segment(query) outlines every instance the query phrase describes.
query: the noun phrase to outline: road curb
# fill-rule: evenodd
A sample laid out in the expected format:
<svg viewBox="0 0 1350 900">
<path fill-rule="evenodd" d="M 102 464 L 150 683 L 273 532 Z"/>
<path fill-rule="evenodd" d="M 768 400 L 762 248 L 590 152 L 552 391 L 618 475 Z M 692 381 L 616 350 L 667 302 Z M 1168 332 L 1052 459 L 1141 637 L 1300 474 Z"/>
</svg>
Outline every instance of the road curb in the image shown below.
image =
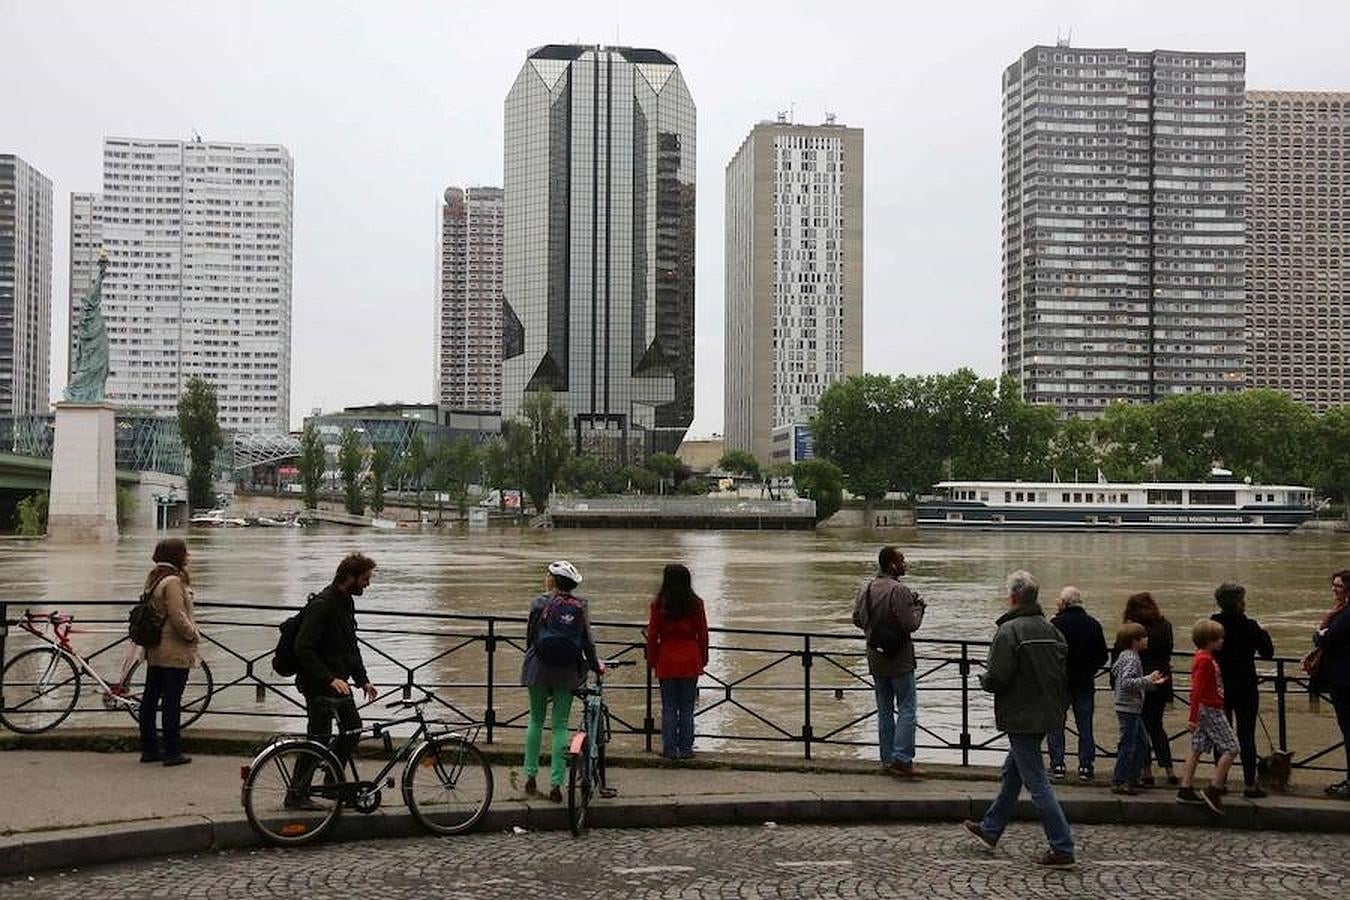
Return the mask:
<svg viewBox="0 0 1350 900">
<path fill-rule="evenodd" d="M 951 796 L 912 798 L 868 794 L 824 795 L 808 792 L 767 795 L 715 795 L 667 801 L 616 798 L 599 802 L 589 813 L 589 822 L 596 828 L 656 828 L 699 826 L 829 823 L 851 824 L 925 821 L 955 826 L 963 819 L 980 815 L 993 792 L 953 790 Z M 242 815 L 221 817 L 198 815 L 0 836 L 0 877 L 23 876 L 42 871 L 124 862 L 164 855 L 222 851 L 261 845 Z M 1343 807 L 1230 800 L 1224 818 L 1216 818 L 1203 809 L 1175 804 L 1170 795 L 1123 800 L 1099 798 L 1061 798 L 1066 815 L 1072 824 L 1224 828 L 1239 830 L 1303 831 L 1350 833 L 1350 804 Z M 497 831 L 520 827 L 530 831 L 560 831 L 568 829 L 565 807 L 543 801 L 506 801 L 489 810 L 478 831 Z M 383 810 L 368 816 L 344 812 L 328 842 L 427 836 L 407 811 Z M 1016 811 L 1017 819 L 1036 820 L 1036 812 L 1029 800 L 1021 800 Z"/>
</svg>

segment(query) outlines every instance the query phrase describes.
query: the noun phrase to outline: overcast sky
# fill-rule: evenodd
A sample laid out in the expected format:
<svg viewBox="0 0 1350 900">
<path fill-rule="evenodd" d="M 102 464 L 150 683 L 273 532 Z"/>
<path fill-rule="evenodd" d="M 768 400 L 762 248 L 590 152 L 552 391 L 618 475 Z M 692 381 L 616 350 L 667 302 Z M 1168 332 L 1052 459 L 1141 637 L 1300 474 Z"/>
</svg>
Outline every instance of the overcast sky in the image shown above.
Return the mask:
<svg viewBox="0 0 1350 900">
<path fill-rule="evenodd" d="M 819 123 L 826 109 L 866 131 L 865 368 L 877 372 L 937 372 L 965 365 L 995 375 L 999 364 L 999 88 L 1002 69 L 1028 47 L 1072 31 L 1075 46 L 1248 51 L 1248 88 L 1350 90 L 1350 3 L 1232 0 L 935 3 L 855 2 L 509 2 L 151 2 L 0 0 L 0 152 L 16 152 L 54 181 L 53 397 L 65 386 L 69 192 L 100 189 L 103 136 L 218 139 L 285 144 L 295 163 L 292 417 L 360 402 L 430 400 L 437 206 L 446 184 L 502 184 L 502 103 L 528 48 L 551 42 L 613 43 L 659 48 L 677 57 L 698 109 L 697 376 L 694 436 L 722 430 L 723 219 L 724 167 L 753 123 L 791 106 L 799 123 Z"/>
</svg>

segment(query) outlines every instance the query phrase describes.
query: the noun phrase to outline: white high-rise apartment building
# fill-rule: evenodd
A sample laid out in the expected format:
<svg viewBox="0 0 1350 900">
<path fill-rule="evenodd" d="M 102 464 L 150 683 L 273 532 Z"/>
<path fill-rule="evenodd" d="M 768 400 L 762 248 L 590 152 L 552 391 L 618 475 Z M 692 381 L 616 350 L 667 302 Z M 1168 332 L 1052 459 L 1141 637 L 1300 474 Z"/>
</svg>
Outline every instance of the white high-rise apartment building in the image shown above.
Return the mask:
<svg viewBox="0 0 1350 900">
<path fill-rule="evenodd" d="M 471 187 L 463 189 L 452 186 L 446 189 L 440 215 L 438 280 L 434 335 L 434 395 L 443 409 L 463 412 L 500 413 L 502 397 L 503 214 L 504 190 L 496 187 Z"/>
<path fill-rule="evenodd" d="M 1139 51 L 1060 45 L 1029 48 L 1003 75 L 1003 371 L 1017 378 L 1026 401 L 1055 405 L 1067 415 L 1096 416 L 1112 401 L 1149 402 L 1174 394 L 1230 392 L 1244 388 L 1247 359 L 1245 309 L 1246 191 L 1245 55 L 1240 52 Z"/>
<path fill-rule="evenodd" d="M 48 412 L 49 406 L 52 234 L 52 184 L 48 178 L 16 155 L 0 153 L 0 415 L 25 415 Z"/>
<path fill-rule="evenodd" d="M 1250 357 L 1249 386 L 1281 390 L 1318 412 L 1350 402 L 1350 218 L 1350 92 L 1252 91 L 1248 93 L 1249 162 L 1247 290 Z"/>
<path fill-rule="evenodd" d="M 292 282 L 293 163 L 286 147 L 274 144 L 105 138 L 103 188 L 100 195 L 71 195 L 71 304 L 89 287 L 100 248 L 109 256 L 102 297 L 110 348 L 109 398 L 125 406 L 173 415 L 185 382 L 195 375 L 208 379 L 217 389 L 222 427 L 236 431 L 285 432 L 289 425 Z"/>
<path fill-rule="evenodd" d="M 835 124 L 831 118 L 823 125 L 799 125 L 781 121 L 756 124 L 726 169 L 726 228 L 725 437 L 727 449 L 748 450 L 763 464 L 770 462 L 774 429 L 808 423 L 815 414 L 817 401 L 828 386 L 863 371 L 863 130 Z"/>
</svg>

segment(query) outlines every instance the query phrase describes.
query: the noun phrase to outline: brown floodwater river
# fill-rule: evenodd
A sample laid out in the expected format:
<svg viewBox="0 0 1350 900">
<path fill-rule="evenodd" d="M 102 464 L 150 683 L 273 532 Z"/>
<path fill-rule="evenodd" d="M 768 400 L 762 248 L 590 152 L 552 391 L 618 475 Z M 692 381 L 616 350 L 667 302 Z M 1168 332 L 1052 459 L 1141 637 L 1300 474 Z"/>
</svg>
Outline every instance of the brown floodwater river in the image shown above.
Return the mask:
<svg viewBox="0 0 1350 900">
<path fill-rule="evenodd" d="M 886 541 L 903 547 L 910 565 L 908 580 L 929 604 L 921 638 L 985 641 L 1004 606 L 1003 581 L 1009 571 L 1022 567 L 1037 575 L 1047 605 L 1065 583 L 1081 588 L 1087 609 L 1113 631 L 1128 593 L 1150 589 L 1177 629 L 1177 650 L 1188 650 L 1190 624 L 1213 611 L 1212 589 L 1228 579 L 1248 586 L 1248 613 L 1269 627 L 1279 655 L 1300 656 L 1309 648 L 1310 632 L 1330 602 L 1331 572 L 1350 566 L 1350 537 L 1323 533 L 1286 535 L 1187 535 L 823 530 L 817 533 L 620 530 L 372 531 L 327 526 L 311 529 L 213 529 L 188 533 L 196 601 L 292 606 L 325 584 L 342 555 L 357 549 L 375 557 L 380 569 L 358 608 L 362 628 L 374 630 L 365 654 L 375 680 L 389 686 L 412 679 L 435 689 L 465 715 L 482 718 L 488 704 L 485 623 L 378 616 L 369 611 L 521 616 L 539 589 L 547 561 L 566 557 L 580 568 L 595 620 L 641 624 L 665 563 L 689 565 L 712 626 L 733 629 L 817 632 L 841 637 L 812 639 L 810 672 L 801 665 L 802 637 L 716 634 L 708 675 L 701 686 L 699 746 L 802 755 L 802 742 L 771 743 L 770 738 L 800 737 L 808 715 L 802 681 L 810 674 L 810 721 L 814 736 L 845 744 L 812 748 L 818 754 L 868 755 L 876 724 L 864 720 L 872 701 L 850 614 L 855 589 L 875 568 L 876 550 Z M 139 592 L 155 537 L 133 534 L 103 549 L 17 540 L 0 542 L 0 593 L 12 618 L 19 610 L 69 608 L 109 632 L 77 634 L 77 646 L 89 653 L 117 637 L 125 608 Z M 260 693 L 244 667 L 254 658 L 254 674 L 282 684 L 267 666 L 279 612 L 205 609 L 200 616 L 212 642 L 204 650 L 220 689 L 202 726 L 284 729 L 285 691 Z M 957 741 L 961 731 L 960 644 L 924 645 L 921 745 Z M 498 622 L 492 703 L 499 723 L 496 740 L 518 741 L 523 699 L 517 684 L 520 625 Z M 1311 711 L 1305 693 L 1288 698 L 1289 744 L 1302 756 L 1333 742 L 1329 705 Z M 614 672 L 612 704 L 625 725 L 640 727 L 645 713 L 645 678 L 638 667 Z M 976 744 L 994 736 L 990 706 L 971 677 L 967 726 Z M 121 714 L 95 715 L 99 698 L 87 685 L 74 724 L 128 724 Z M 600 628 L 610 656 L 641 636 L 634 628 Z M 1115 744 L 1108 694 L 1098 701 L 1102 744 Z M 118 669 L 121 647 L 98 657 L 99 671 Z M 118 601 L 123 609 L 68 607 L 72 601 Z M 10 658 L 32 640 L 11 632 L 6 651 Z M 1185 727 L 1180 705 L 1168 717 L 1175 731 Z M 1268 696 L 1266 723 L 1275 733 L 1274 698 Z M 958 758 L 934 748 L 920 757 Z M 970 658 L 983 659 L 984 647 L 971 647 Z"/>
</svg>

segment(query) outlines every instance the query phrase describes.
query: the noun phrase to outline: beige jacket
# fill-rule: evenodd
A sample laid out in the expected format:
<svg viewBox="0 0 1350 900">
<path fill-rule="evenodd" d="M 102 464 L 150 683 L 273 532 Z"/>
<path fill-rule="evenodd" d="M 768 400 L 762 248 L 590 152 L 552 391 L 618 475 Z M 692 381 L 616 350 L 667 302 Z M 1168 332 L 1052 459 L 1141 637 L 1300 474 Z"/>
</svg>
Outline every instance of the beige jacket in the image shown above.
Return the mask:
<svg viewBox="0 0 1350 900">
<path fill-rule="evenodd" d="M 194 668 L 198 660 L 199 633 L 193 613 L 193 593 L 176 574 L 161 578 L 151 595 L 150 603 L 157 613 L 165 617 L 160 643 L 146 650 L 148 664 L 171 668 Z"/>
</svg>

